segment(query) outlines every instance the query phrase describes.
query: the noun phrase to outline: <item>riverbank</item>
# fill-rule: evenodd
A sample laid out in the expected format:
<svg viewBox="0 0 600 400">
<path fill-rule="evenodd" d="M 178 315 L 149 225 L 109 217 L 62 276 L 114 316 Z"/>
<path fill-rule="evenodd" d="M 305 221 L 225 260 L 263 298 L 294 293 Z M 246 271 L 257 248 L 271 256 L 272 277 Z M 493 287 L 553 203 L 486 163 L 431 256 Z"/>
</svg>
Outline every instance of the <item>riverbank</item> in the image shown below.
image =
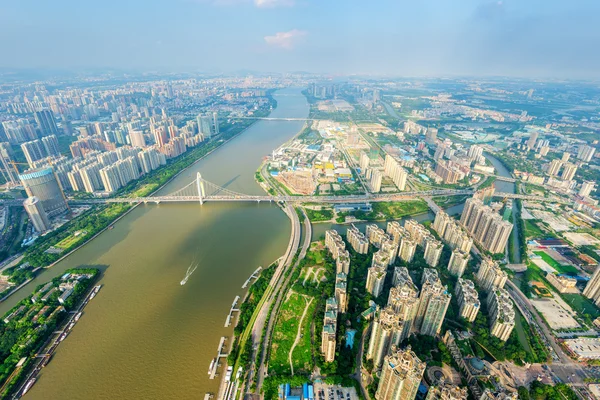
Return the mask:
<svg viewBox="0 0 600 400">
<path fill-rule="evenodd" d="M 12 288 L 0 301 L 0 303 L 4 301 L 35 278 L 40 269 L 49 269 L 61 262 L 91 242 L 140 205 L 140 203 L 132 205 L 111 205 L 101 208 L 102 212 L 110 209 L 110 207 L 124 207 L 123 211 L 119 210 L 114 218 L 103 222 L 105 226 L 90 237 L 84 240 L 66 253 L 47 265 L 33 265 L 32 276 L 19 283 L 16 289 Z M 228 139 L 215 138 L 216 140 L 207 142 L 194 149 L 190 150 L 190 153 L 199 152 L 214 143 L 214 147 L 200 156 L 171 176 L 157 188 L 145 195 L 151 196 L 157 193 L 179 177 L 182 173 L 195 166 L 195 165 L 232 140 L 238 137 L 259 121 L 257 120 L 251 122 L 237 132 L 233 133 Z M 165 166 L 154 171 L 152 176 L 148 177 L 149 180 L 158 175 L 176 163 L 184 160 L 189 153 L 176 158 L 172 163 Z M 90 215 L 86 212 L 70 221 L 61 228 L 67 231 L 74 225 Z M 133 183 L 127 193 L 134 193 L 140 189 L 140 185 L 147 185 L 152 183 L 142 181 Z M 34 264 L 34 259 L 27 259 L 34 256 L 33 249 L 31 252 L 25 251 L 21 262 L 30 262 L 30 264 Z M 47 249 L 53 247 L 56 243 L 49 245 L 42 253 L 37 255 L 37 259 L 42 261 L 51 255 L 46 253 Z M 45 243 L 36 245 L 40 247 L 44 247 L 49 243 Z M 274 100 L 270 103 L 276 107 L 278 103 Z M 93 208 L 88 212 L 93 214 Z M 61 242 L 57 238 L 54 242 Z M 61 229 L 57 234 L 63 233 Z"/>
</svg>

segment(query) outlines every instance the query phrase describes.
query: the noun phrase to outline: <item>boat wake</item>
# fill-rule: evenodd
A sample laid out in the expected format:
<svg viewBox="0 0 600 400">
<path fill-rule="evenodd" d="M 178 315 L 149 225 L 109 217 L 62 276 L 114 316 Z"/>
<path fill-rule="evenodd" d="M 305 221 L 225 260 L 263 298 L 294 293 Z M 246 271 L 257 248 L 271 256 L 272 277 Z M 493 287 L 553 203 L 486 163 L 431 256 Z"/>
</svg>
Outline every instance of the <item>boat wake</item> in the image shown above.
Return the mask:
<svg viewBox="0 0 600 400">
<path fill-rule="evenodd" d="M 186 284 L 189 278 L 197 268 L 199 264 L 200 263 L 196 263 L 195 266 L 193 261 L 188 268 L 185 276 L 183 280 L 181 280 L 180 285 L 182 285 L 182 286 Z"/>
</svg>

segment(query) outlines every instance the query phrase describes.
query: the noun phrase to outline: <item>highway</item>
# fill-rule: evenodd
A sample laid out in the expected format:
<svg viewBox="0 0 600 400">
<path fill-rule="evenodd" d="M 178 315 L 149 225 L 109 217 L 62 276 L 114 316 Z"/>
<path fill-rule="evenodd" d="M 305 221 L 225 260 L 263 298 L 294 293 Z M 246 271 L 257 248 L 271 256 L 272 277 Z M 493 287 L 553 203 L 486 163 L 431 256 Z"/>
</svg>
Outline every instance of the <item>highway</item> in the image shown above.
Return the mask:
<svg viewBox="0 0 600 400">
<path fill-rule="evenodd" d="M 528 321 L 538 332 L 543 334 L 546 344 L 551 347 L 558 359 L 549 365 L 551 372 L 566 383 L 572 383 L 578 385 L 582 385 L 585 378 L 589 376 L 581 365 L 574 361 L 564 352 L 552 333 L 549 328 L 539 315 L 537 311 L 526 296 L 521 291 L 512 281 L 507 280 L 507 289 L 520 310 L 524 308 L 529 312 L 523 314 Z M 529 319 L 533 317 L 533 322 Z"/>
</svg>

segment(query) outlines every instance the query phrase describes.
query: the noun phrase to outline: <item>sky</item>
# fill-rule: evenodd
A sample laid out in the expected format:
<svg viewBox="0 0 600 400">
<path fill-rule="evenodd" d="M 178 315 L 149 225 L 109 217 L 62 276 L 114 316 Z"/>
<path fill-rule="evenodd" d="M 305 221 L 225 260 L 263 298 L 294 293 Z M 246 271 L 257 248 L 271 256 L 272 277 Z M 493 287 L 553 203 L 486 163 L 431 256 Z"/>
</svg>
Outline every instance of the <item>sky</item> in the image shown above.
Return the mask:
<svg viewBox="0 0 600 400">
<path fill-rule="evenodd" d="M 596 79 L 600 77 L 600 0 L 230 0 L 0 0 L 0 68 L 62 69 L 113 68 L 147 71 L 196 71 L 225 73 L 238 71 L 281 72 L 307 71 L 316 73 L 403 76 L 509 76 L 536 78 Z"/>
</svg>

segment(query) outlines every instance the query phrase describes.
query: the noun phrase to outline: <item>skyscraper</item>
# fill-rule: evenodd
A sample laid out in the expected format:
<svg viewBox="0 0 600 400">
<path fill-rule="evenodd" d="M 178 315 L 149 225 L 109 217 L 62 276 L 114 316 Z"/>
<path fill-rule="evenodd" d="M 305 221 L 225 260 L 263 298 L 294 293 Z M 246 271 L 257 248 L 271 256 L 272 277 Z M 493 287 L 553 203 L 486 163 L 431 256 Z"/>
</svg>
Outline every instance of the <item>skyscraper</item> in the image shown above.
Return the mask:
<svg viewBox="0 0 600 400">
<path fill-rule="evenodd" d="M 34 227 L 37 232 L 42 233 L 46 231 L 50 228 L 50 224 L 49 220 L 40 200 L 36 197 L 28 197 L 23 204 L 25 209 L 31 220 Z"/>
<path fill-rule="evenodd" d="M 390 354 L 385 357 L 378 387 L 377 391 L 375 396 L 376 400 L 414 400 L 417 394 L 426 366 L 411 349 L 409 345 L 405 350 L 399 350 L 396 346 L 392 346 Z"/>
<path fill-rule="evenodd" d="M 196 117 L 198 126 L 198 130 L 200 134 L 202 134 L 205 138 L 209 138 L 213 136 L 213 118 L 211 115 L 201 114 Z"/>
<path fill-rule="evenodd" d="M 529 150 L 535 149 L 534 148 L 539 134 L 535 131 L 531 133 L 529 138 L 527 142 L 527 146 Z"/>
<path fill-rule="evenodd" d="M 408 174 L 405 169 L 401 167 L 397 161 L 391 156 L 388 154 L 385 159 L 384 169 L 384 173 L 391 178 L 394 183 L 400 191 L 405 190 L 408 176 Z"/>
<path fill-rule="evenodd" d="M 48 217 L 52 217 L 68 210 L 68 206 L 65 199 L 64 194 L 60 185 L 56 178 L 52 168 L 42 168 L 27 171 L 19 176 L 28 196 L 38 198 L 42 206 Z"/>
<path fill-rule="evenodd" d="M 59 133 L 57 125 L 54 116 L 53 112 L 50 110 L 41 110 L 34 113 L 35 120 L 43 136 L 52 135 L 58 135 Z"/>
</svg>

